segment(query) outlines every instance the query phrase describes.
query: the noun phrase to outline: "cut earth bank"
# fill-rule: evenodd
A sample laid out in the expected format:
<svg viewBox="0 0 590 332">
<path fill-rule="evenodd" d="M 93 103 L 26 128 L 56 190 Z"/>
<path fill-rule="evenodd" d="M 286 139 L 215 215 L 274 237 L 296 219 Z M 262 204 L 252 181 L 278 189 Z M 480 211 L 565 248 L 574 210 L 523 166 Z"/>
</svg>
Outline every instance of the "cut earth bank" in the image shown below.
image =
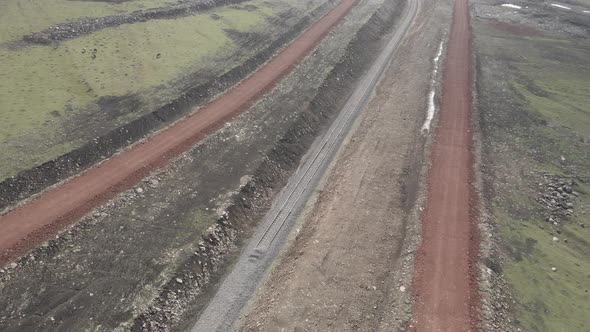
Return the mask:
<svg viewBox="0 0 590 332">
<path fill-rule="evenodd" d="M 477 70 L 475 115 L 473 123 L 477 140 L 476 188 L 481 189 L 480 228 L 482 240 L 479 280 L 481 299 L 479 328 L 484 331 L 553 331 L 557 330 L 582 331 L 588 324 L 590 278 L 590 238 L 587 212 L 590 204 L 590 114 L 587 109 L 589 92 L 588 37 L 590 18 L 579 13 L 562 12 L 545 4 L 518 1 L 523 11 L 508 10 L 496 3 L 477 1 L 472 8 Z M 308 330 L 395 330 L 405 325 L 410 313 L 409 282 L 412 269 L 413 251 L 417 242 L 417 215 L 399 213 L 407 202 L 408 182 L 413 176 L 399 172 L 399 164 L 417 166 L 408 156 L 402 163 L 399 154 L 407 151 L 409 156 L 419 156 L 414 149 L 405 150 L 396 143 L 415 148 L 420 141 L 410 137 L 410 125 L 391 132 L 392 125 L 386 118 L 402 117 L 395 108 L 374 106 L 384 96 L 378 94 L 341 154 L 303 218 L 292 243 L 242 316 L 239 329 L 271 331 L 279 329 Z M 402 75 L 398 78 L 405 83 L 413 80 Z M 394 101 L 398 91 L 387 91 Z M 381 143 L 380 136 L 387 137 L 387 144 Z"/>
<path fill-rule="evenodd" d="M 279 259 L 237 324 L 236 329 L 247 331 L 275 331 L 279 330 L 300 331 L 399 331 L 407 325 L 411 316 L 414 255 L 420 234 L 420 212 L 424 202 L 424 185 L 421 180 L 427 168 L 424 157 L 428 154 L 427 136 L 421 132 L 428 105 L 427 99 L 435 59 L 441 40 L 446 40 L 454 1 L 424 1 L 406 40 L 401 45 L 369 105 L 357 122 L 346 142 L 299 221 L 289 247 Z"/>
<path fill-rule="evenodd" d="M 206 301 L 207 293 L 202 292 L 204 285 L 218 277 L 231 262 L 231 255 L 237 251 L 240 239 L 246 238 L 251 225 L 255 223 L 268 205 L 269 200 L 294 169 L 315 135 L 319 134 L 342 105 L 341 95 L 349 93 L 370 57 L 377 52 L 364 43 L 370 43 L 382 33 L 379 19 L 366 23 L 382 3 L 378 1 L 361 1 L 352 13 L 293 72 L 249 111 L 178 159 L 169 166 L 98 209 L 80 223 L 2 272 L 0 279 L 0 329 L 8 331 L 33 330 L 79 330 L 88 329 L 107 330 L 145 330 L 182 329 Z M 354 47 L 346 47 L 363 24 L 367 35 L 357 37 Z M 398 3 L 386 2 L 392 16 L 403 8 Z M 182 316 L 190 306 L 190 315 Z"/>
<path fill-rule="evenodd" d="M 484 211 L 481 222 L 482 236 L 482 316 L 485 329 L 491 331 L 584 331 L 590 326 L 590 216 L 590 66 L 590 15 L 552 7 L 545 3 L 526 1 L 511 2 L 522 7 L 518 10 L 502 7 L 494 1 L 475 0 L 472 7 L 472 25 L 474 30 L 477 65 L 477 103 L 476 108 L 482 158 Z M 568 6 L 590 6 L 587 1 L 567 1 Z"/>
</svg>

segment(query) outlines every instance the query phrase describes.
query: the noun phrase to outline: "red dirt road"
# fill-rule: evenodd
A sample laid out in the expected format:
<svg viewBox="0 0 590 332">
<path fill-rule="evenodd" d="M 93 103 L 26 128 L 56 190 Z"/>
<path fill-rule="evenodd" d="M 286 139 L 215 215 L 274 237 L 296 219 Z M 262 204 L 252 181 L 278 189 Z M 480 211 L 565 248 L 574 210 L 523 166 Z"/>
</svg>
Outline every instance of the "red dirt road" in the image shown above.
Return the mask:
<svg viewBox="0 0 590 332">
<path fill-rule="evenodd" d="M 413 319 L 409 331 L 476 331 L 476 311 L 479 299 L 475 277 L 478 248 L 478 226 L 472 221 L 474 201 L 471 189 L 473 174 L 472 136 L 470 127 L 472 102 L 471 87 L 471 37 L 470 33 L 468 0 L 456 0 L 448 47 L 446 64 L 443 74 L 443 91 L 441 103 L 440 117 L 432 149 L 431 160 L 432 164 L 428 177 L 428 194 L 426 208 L 422 216 L 422 243 L 418 251 L 414 284 L 416 299 L 414 304 Z"/>
<path fill-rule="evenodd" d="M 241 112 L 247 110 L 250 105 L 284 76 L 304 57 L 309 53 L 350 10 L 359 0 L 342 0 L 337 6 L 313 24 L 295 40 L 255 73 L 225 94 L 181 121 L 126 151 L 46 192 L 30 202 L 0 217 L 0 267 L 22 255 L 56 234 L 67 225 L 75 222 L 95 207 L 115 196 L 119 192 L 129 189 L 150 172 L 164 165 L 171 159 L 180 153 L 187 150 L 194 144 Z"/>
</svg>

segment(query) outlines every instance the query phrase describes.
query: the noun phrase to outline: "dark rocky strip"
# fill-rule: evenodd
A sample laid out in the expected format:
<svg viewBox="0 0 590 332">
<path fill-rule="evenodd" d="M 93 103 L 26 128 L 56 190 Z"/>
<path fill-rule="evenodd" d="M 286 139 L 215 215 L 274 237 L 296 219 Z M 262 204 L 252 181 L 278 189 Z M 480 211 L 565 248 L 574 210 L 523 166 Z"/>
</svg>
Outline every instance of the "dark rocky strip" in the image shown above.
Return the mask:
<svg viewBox="0 0 590 332">
<path fill-rule="evenodd" d="M 85 17 L 76 21 L 56 24 L 42 31 L 23 36 L 23 41 L 33 44 L 47 45 L 89 34 L 107 28 L 120 26 L 120 25 L 137 23 L 157 19 L 171 19 L 193 15 L 203 11 L 222 6 L 236 4 L 246 1 L 244 0 L 193 0 L 169 6 L 135 11 L 125 14 L 93 18 Z"/>
</svg>

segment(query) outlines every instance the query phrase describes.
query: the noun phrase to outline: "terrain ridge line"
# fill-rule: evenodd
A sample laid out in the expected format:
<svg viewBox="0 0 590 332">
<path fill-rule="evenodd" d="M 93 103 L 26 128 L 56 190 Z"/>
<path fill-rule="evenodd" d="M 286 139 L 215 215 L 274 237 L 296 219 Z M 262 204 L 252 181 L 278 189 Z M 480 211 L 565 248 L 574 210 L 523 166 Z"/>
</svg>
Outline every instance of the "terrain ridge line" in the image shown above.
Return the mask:
<svg viewBox="0 0 590 332">
<path fill-rule="evenodd" d="M 316 21 L 268 62 L 251 75 L 223 95 L 172 125 L 104 162 L 73 177 L 52 188 L 20 206 L 0 216 L 0 267 L 17 258 L 54 236 L 67 226 L 74 223 L 94 208 L 114 197 L 119 193 L 131 188 L 151 172 L 166 165 L 170 161 L 181 153 L 188 150 L 195 144 L 239 114 L 247 110 L 257 100 L 295 67 L 297 63 L 313 50 L 316 46 L 360 0 L 341 0 L 336 6 Z"/>
<path fill-rule="evenodd" d="M 409 0 L 407 8 L 398 27 L 368 71 L 361 79 L 359 84 L 325 134 L 315 140 L 299 168 L 289 179 L 287 184 L 277 197 L 238 259 L 231 272 L 225 277 L 218 290 L 193 327 L 192 332 L 218 332 L 230 330 L 242 311 L 247 305 L 271 265 L 282 249 L 287 243 L 290 232 L 315 188 L 333 160 L 351 128 L 355 120 L 367 105 L 377 85 L 401 42 L 414 22 L 421 4 L 420 0 Z"/>
</svg>

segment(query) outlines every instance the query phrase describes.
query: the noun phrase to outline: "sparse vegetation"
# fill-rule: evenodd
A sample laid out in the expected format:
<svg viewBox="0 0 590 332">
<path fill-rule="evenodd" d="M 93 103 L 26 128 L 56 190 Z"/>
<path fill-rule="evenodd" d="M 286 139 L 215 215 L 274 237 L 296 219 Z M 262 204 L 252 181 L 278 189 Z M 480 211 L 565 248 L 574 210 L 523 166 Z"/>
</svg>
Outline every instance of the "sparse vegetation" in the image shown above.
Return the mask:
<svg viewBox="0 0 590 332">
<path fill-rule="evenodd" d="M 98 17 L 123 13 L 141 9 L 145 9 L 157 7 L 170 3 L 179 2 L 174 0 L 152 0 L 132 1 L 116 3 L 96 1 L 40 0 L 21 1 L 9 0 L 0 2 L 0 43 L 16 40 L 27 34 L 44 29 L 51 25 L 56 24 L 72 19 L 84 17 Z"/>
<path fill-rule="evenodd" d="M 590 61 L 587 57 L 590 47 L 588 42 L 557 34 L 529 35 L 496 30 L 492 24 L 480 20 L 474 22 L 478 63 L 478 109 L 482 131 L 486 184 L 490 205 L 498 230 L 499 240 L 508 257 L 503 272 L 515 302 L 512 307 L 517 325 L 527 331 L 582 331 L 590 325 L 590 293 L 590 233 L 588 229 L 590 206 L 590 112 L 587 106 L 590 102 Z M 548 218 L 543 212 L 547 208 L 536 199 L 543 191 L 543 173 L 571 179 L 575 192 L 571 216 L 556 220 Z M 528 31 L 515 24 L 515 30 Z"/>
<path fill-rule="evenodd" d="M 154 109 L 181 93 L 187 84 L 202 83 L 233 68 L 254 55 L 263 47 L 284 32 L 301 17 L 319 5 L 321 1 L 272 2 L 256 0 L 232 6 L 221 7 L 195 15 L 169 19 L 152 20 L 103 29 L 87 35 L 46 46 L 19 44 L 10 44 L 25 34 L 44 29 L 54 24 L 85 16 L 101 16 L 166 5 L 165 1 L 156 0 L 115 3 L 84 1 L 51 0 L 44 2 L 5 1 L 0 6 L 1 17 L 0 22 L 0 70 L 4 78 L 0 83 L 0 141 L 3 156 L 0 160 L 0 181 L 63 154 L 93 138 L 88 133 L 103 134 Z M 128 109 L 116 110 L 115 114 L 104 114 L 105 110 L 100 105 L 101 97 L 114 98 L 131 96 L 138 102 Z M 264 36 L 261 42 L 245 46 L 247 39 L 240 44 L 228 36 L 228 31 L 237 31 L 246 36 L 258 34 Z M 102 117 L 100 123 L 94 125 L 82 119 Z M 272 20 L 284 22 L 284 26 L 269 29 Z"/>
</svg>

